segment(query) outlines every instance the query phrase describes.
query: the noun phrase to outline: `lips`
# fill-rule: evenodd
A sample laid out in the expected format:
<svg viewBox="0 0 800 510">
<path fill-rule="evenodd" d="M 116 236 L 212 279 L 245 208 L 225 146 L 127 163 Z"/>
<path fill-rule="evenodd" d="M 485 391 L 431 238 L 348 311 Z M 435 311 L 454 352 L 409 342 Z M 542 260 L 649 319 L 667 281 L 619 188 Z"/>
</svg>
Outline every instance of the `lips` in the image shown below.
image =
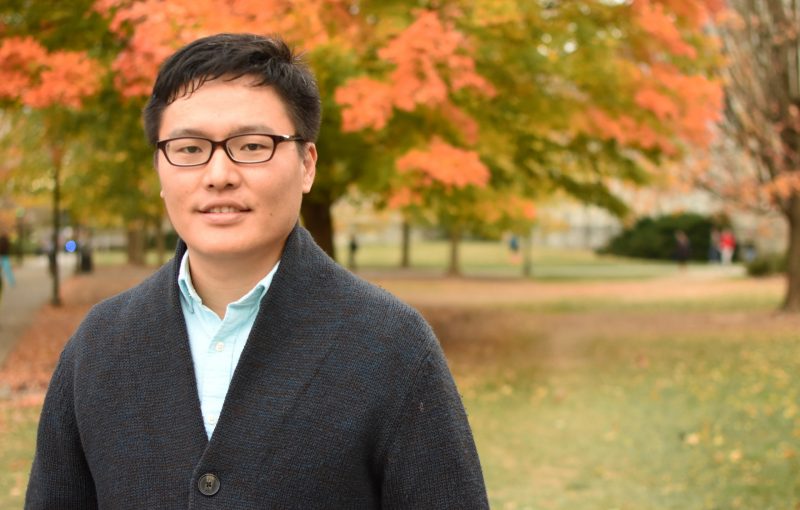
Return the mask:
<svg viewBox="0 0 800 510">
<path fill-rule="evenodd" d="M 199 212 L 206 214 L 226 214 L 247 212 L 251 209 L 241 204 L 223 203 L 218 203 L 214 204 L 207 204 L 199 208 Z"/>
<path fill-rule="evenodd" d="M 221 207 L 213 207 L 207 210 L 202 211 L 208 213 L 229 213 L 240 212 L 243 210 L 229 206 L 223 206 Z"/>
</svg>

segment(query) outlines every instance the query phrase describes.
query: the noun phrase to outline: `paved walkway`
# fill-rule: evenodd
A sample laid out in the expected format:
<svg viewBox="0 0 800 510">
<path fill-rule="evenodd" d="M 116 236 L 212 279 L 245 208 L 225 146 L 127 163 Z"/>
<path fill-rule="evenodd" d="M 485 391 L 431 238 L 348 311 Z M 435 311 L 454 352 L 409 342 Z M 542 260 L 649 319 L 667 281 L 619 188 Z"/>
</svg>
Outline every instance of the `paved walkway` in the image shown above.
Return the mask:
<svg viewBox="0 0 800 510">
<path fill-rule="evenodd" d="M 47 267 L 47 259 L 43 256 L 26 258 L 22 266 L 14 265 L 13 268 L 16 281 L 16 285 L 12 287 L 5 281 L 0 304 L 0 368 L 11 351 L 19 338 L 30 324 L 36 313 L 45 303 L 49 302 L 52 289 L 52 282 Z M 74 258 L 70 255 L 66 254 L 59 257 L 62 281 L 72 274 L 75 265 Z M 16 264 L 16 259 L 12 258 L 12 264 Z"/>
</svg>

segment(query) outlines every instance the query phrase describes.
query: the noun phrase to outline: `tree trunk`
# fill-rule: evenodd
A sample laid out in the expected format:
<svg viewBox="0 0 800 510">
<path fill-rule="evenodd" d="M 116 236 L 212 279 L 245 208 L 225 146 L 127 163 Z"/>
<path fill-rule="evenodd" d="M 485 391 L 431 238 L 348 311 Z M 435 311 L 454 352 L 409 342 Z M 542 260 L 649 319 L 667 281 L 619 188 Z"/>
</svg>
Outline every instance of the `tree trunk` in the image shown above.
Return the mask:
<svg viewBox="0 0 800 510">
<path fill-rule="evenodd" d="M 330 257 L 335 259 L 335 249 L 333 237 L 333 220 L 331 212 L 332 203 L 328 201 L 316 201 L 304 200 L 302 204 L 301 214 L 305 228 L 308 229 L 316 242 Z"/>
<path fill-rule="evenodd" d="M 526 235 L 522 237 L 522 254 L 523 258 L 522 273 L 524 277 L 528 278 L 532 276 L 532 269 L 533 265 L 532 260 L 532 253 L 531 253 L 533 242 L 533 234 L 531 229 L 529 229 Z"/>
<path fill-rule="evenodd" d="M 410 268 L 410 242 L 411 226 L 407 219 L 403 219 L 401 226 L 401 231 L 402 235 L 401 240 L 401 257 L 400 268 Z"/>
<path fill-rule="evenodd" d="M 450 230 L 450 255 L 449 266 L 447 272 L 448 276 L 461 276 L 460 255 L 459 251 L 461 238 L 461 228 L 458 226 L 453 226 Z"/>
<path fill-rule="evenodd" d="M 145 264 L 145 256 L 146 238 L 143 221 L 136 221 L 130 223 L 127 228 L 127 249 L 128 263 L 135 265 L 141 266 Z"/>
<path fill-rule="evenodd" d="M 51 242 L 52 246 L 52 251 L 48 254 L 52 279 L 52 285 L 51 304 L 54 306 L 61 306 L 62 302 L 60 291 L 60 272 L 58 262 L 58 257 L 60 245 L 59 239 L 59 235 L 61 227 L 60 220 L 61 194 L 60 185 L 60 174 L 64 151 L 56 144 L 51 149 L 51 155 L 53 166 L 53 184 L 52 207 L 52 216 L 53 230 Z"/>
<path fill-rule="evenodd" d="M 787 269 L 786 276 L 787 284 L 785 297 L 783 305 L 783 310 L 791 312 L 800 312 L 800 195 L 795 195 L 789 199 L 785 212 L 788 222 L 788 232 Z"/>
<path fill-rule="evenodd" d="M 19 265 L 23 265 L 24 255 L 24 249 L 26 242 L 26 231 L 24 221 L 24 212 L 18 211 L 17 218 L 17 236 L 16 251 L 17 261 Z"/>
<path fill-rule="evenodd" d="M 75 265 L 74 274 L 79 274 L 82 272 L 81 267 L 82 260 L 81 259 L 81 254 L 84 242 L 85 242 L 82 236 L 83 232 L 81 227 L 79 223 L 76 223 L 72 225 L 73 227 L 73 235 L 72 240 L 76 242 L 75 259 Z"/>
</svg>

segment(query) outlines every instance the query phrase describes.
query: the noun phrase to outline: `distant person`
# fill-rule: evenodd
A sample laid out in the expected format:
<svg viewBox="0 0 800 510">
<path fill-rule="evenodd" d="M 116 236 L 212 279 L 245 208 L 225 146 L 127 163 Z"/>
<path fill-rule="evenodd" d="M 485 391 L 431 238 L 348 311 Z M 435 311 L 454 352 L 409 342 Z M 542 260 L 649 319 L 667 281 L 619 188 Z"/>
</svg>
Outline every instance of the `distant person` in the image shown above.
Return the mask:
<svg viewBox="0 0 800 510">
<path fill-rule="evenodd" d="M 757 257 L 758 253 L 757 248 L 755 244 L 751 239 L 746 242 L 742 244 L 742 257 L 743 261 L 747 264 L 754 262 Z"/>
<path fill-rule="evenodd" d="M 58 259 L 57 247 L 48 239 L 44 246 L 44 252 L 46 255 L 48 263 L 48 271 L 51 276 L 54 276 L 56 272 L 56 267 Z"/>
<path fill-rule="evenodd" d="M 680 267 L 684 269 L 691 256 L 691 243 L 689 238 L 683 230 L 679 230 L 675 232 L 675 251 L 674 256 Z"/>
<path fill-rule="evenodd" d="M 519 238 L 516 234 L 512 234 L 508 242 L 510 253 L 511 262 L 514 264 L 518 264 L 521 260 L 520 247 L 520 243 Z"/>
<path fill-rule="evenodd" d="M 54 373 L 42 411 L 35 454 L 26 497 L 26 509 L 322 509 L 487 509 L 488 501 L 476 448 L 459 394 L 435 334 L 417 311 L 330 260 L 299 222 L 300 202 L 315 180 L 321 101 L 315 78 L 300 58 L 279 38 L 242 34 L 221 34 L 193 41 L 163 62 L 144 113 L 145 130 L 151 143 L 165 209 L 180 239 L 174 258 L 143 283 L 94 307 L 66 345 Z"/>
<path fill-rule="evenodd" d="M 353 271 L 357 270 L 356 263 L 356 255 L 359 248 L 358 240 L 355 234 L 351 234 L 350 239 L 348 245 L 348 267 Z"/>
<path fill-rule="evenodd" d="M 722 265 L 728 265 L 732 263 L 734 253 L 736 246 L 736 239 L 732 231 L 726 228 L 721 233 L 719 242 Z"/>
<path fill-rule="evenodd" d="M 2 296 L 5 281 L 10 287 L 14 287 L 16 283 L 10 260 L 11 250 L 11 243 L 7 234 L 3 233 L 0 236 L 0 296 Z"/>
<path fill-rule="evenodd" d="M 708 254 L 708 261 L 711 263 L 717 263 L 721 262 L 720 245 L 720 232 L 716 227 L 712 227 L 710 233 L 709 245 Z"/>
</svg>

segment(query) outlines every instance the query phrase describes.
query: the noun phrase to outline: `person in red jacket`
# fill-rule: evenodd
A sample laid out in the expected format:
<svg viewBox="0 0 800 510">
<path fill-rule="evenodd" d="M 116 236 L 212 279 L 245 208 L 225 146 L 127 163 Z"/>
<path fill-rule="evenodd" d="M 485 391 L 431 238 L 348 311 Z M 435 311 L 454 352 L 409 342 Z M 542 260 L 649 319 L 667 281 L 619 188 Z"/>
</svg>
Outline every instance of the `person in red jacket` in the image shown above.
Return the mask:
<svg viewBox="0 0 800 510">
<path fill-rule="evenodd" d="M 736 246 L 736 240 L 733 232 L 729 229 L 724 229 L 720 235 L 719 243 L 722 263 L 725 265 L 731 264 Z"/>
</svg>

